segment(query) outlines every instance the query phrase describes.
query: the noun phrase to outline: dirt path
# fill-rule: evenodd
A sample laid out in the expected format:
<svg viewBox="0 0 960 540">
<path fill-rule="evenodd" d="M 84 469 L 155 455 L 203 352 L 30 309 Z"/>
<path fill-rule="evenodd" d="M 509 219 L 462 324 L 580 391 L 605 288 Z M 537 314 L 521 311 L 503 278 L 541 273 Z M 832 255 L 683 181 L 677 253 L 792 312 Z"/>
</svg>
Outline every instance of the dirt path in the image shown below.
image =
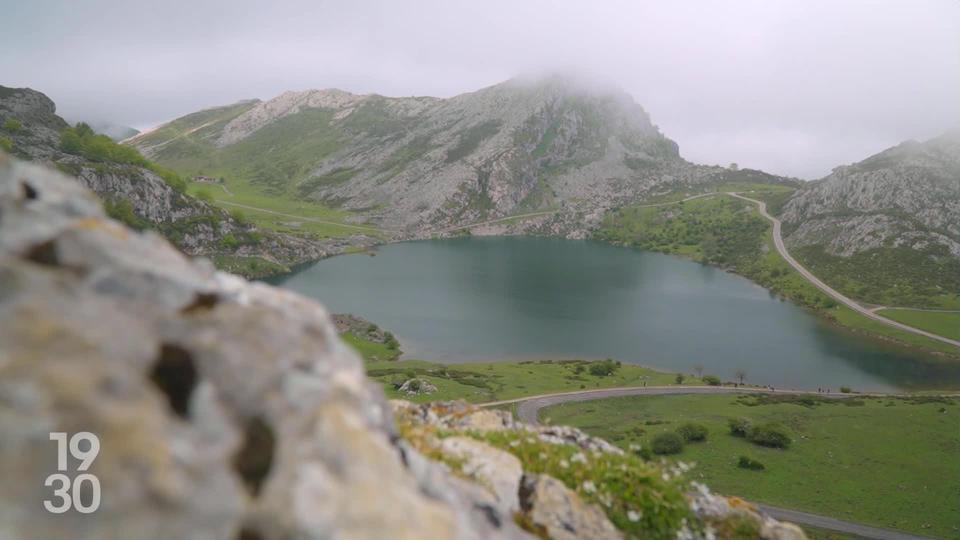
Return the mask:
<svg viewBox="0 0 960 540">
<path fill-rule="evenodd" d="M 221 199 L 217 201 L 218 203 L 274 215 L 318 223 L 331 225 L 364 231 L 377 232 L 379 233 L 392 232 L 387 230 L 370 227 L 348 224 L 309 217 L 284 213 L 266 209 L 248 205 L 226 201 Z"/>
<path fill-rule="evenodd" d="M 781 224 L 780 220 L 770 215 L 766 209 L 766 204 L 762 201 L 749 198 L 733 192 L 727 192 L 728 195 L 757 204 L 760 214 L 773 223 L 773 235 L 775 246 L 781 257 L 805 278 L 822 291 L 837 301 L 867 317 L 892 327 L 949 344 L 960 348 L 960 341 L 955 340 L 898 322 L 880 315 L 876 312 L 885 308 L 881 306 L 876 306 L 872 308 L 865 307 L 827 285 L 815 276 L 792 257 L 787 250 L 784 244 L 781 233 Z"/>
<path fill-rule="evenodd" d="M 444 228 L 431 231 L 430 234 L 434 234 L 451 232 L 459 230 L 468 229 L 518 219 L 523 219 L 527 218 L 554 214 L 558 212 L 558 210 L 552 210 L 548 211 L 545 211 L 516 215 L 480 222 L 470 224 Z"/>
</svg>

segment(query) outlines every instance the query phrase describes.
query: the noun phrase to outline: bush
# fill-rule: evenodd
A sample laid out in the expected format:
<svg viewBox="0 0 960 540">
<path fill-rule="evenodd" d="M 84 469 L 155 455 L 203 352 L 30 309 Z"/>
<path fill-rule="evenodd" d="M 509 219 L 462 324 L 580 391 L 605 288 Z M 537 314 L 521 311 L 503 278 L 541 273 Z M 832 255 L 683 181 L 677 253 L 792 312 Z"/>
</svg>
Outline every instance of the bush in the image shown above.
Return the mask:
<svg viewBox="0 0 960 540">
<path fill-rule="evenodd" d="M 241 224 L 248 224 L 247 217 L 245 213 L 241 210 L 237 209 L 230 210 L 231 217 L 236 221 Z"/>
<path fill-rule="evenodd" d="M 0 149 L 1 149 L 7 152 L 11 152 L 13 147 L 13 141 L 9 138 L 4 136 L 0 136 Z"/>
<path fill-rule="evenodd" d="M 841 386 L 840 388 L 840 392 L 843 393 L 851 393 L 852 391 L 852 389 L 850 387 L 846 386 Z"/>
<path fill-rule="evenodd" d="M 707 438 L 708 430 L 706 426 L 696 423 L 687 423 L 678 427 L 676 431 L 686 442 L 694 442 L 705 441 Z"/>
<path fill-rule="evenodd" d="M 677 433 L 669 432 L 665 432 L 654 437 L 650 446 L 653 453 L 660 455 L 676 454 L 681 452 L 683 448 L 683 439 Z"/>
<path fill-rule="evenodd" d="M 747 435 L 747 439 L 756 444 L 767 447 L 785 449 L 790 446 L 791 440 L 784 427 L 778 424 L 771 423 L 751 428 Z"/>
<path fill-rule="evenodd" d="M 610 359 L 599 362 L 594 362 L 590 364 L 589 371 L 590 374 L 595 376 L 602 377 L 611 375 L 616 372 L 620 365 L 619 362 L 615 362 Z"/>
<path fill-rule="evenodd" d="M 747 437 L 751 428 L 751 422 L 745 418 L 740 418 L 734 419 L 732 418 L 728 420 L 728 424 L 731 435 L 739 437 Z"/>
<path fill-rule="evenodd" d="M 712 375 L 705 375 L 702 379 L 704 383 L 710 386 L 719 386 L 722 384 L 720 379 L 716 376 Z"/>
<path fill-rule="evenodd" d="M 15 132 L 19 131 L 22 127 L 22 123 L 18 120 L 14 118 L 8 118 L 3 125 L 3 130 L 10 132 Z"/>
<path fill-rule="evenodd" d="M 678 373 L 675 378 L 675 380 L 676 384 L 681 385 L 682 385 L 686 377 L 682 374 Z"/>
<path fill-rule="evenodd" d="M 740 456 L 738 460 L 738 467 L 751 470 L 764 470 L 765 468 L 764 464 L 747 456 Z"/>
<path fill-rule="evenodd" d="M 237 248 L 240 244 L 239 240 L 232 234 L 226 234 L 220 239 L 219 244 L 221 248 L 229 250 L 233 250 Z"/>
</svg>

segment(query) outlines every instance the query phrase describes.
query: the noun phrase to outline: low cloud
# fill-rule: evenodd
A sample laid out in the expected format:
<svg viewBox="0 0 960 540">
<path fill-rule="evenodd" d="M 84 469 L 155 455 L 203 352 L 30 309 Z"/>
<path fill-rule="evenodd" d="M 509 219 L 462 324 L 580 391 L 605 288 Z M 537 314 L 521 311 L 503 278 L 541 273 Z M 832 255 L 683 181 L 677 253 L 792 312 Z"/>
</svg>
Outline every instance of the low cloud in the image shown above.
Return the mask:
<svg viewBox="0 0 960 540">
<path fill-rule="evenodd" d="M 677 140 L 685 158 L 704 163 L 738 164 L 806 178 L 821 177 L 836 165 L 852 162 L 909 138 L 927 139 L 960 124 L 960 4 L 949 0 L 887 1 L 766 0 L 726 2 L 547 1 L 298 1 L 266 3 L 249 1 L 137 2 L 50 0 L 4 6 L 5 31 L 0 36 L 0 84 L 32 87 L 51 95 L 66 116 L 146 127 L 198 109 L 253 97 L 270 98 L 286 90 L 332 87 L 363 93 L 452 96 L 530 72 L 573 71 L 615 84 L 632 94 L 667 135 Z"/>
</svg>

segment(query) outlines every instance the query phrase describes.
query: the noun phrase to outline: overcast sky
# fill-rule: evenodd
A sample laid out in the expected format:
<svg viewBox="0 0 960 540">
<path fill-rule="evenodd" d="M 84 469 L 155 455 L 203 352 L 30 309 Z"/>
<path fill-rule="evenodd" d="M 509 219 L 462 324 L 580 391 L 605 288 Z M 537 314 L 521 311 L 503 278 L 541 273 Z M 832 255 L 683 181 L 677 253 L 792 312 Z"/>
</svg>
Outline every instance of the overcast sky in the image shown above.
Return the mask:
<svg viewBox="0 0 960 540">
<path fill-rule="evenodd" d="M 144 128 L 205 107 L 256 97 L 267 99 L 287 90 L 334 87 L 361 93 L 450 96 L 531 72 L 576 71 L 620 86 L 645 107 L 665 134 L 679 142 L 682 155 L 693 162 L 747 166 L 807 178 L 821 177 L 838 164 L 853 162 L 908 138 L 926 139 L 960 125 L 960 0 L 633 1 L 483 0 L 334 1 L 0 0 L 0 85 L 28 86 L 49 94 L 65 117 L 109 121 Z"/>
</svg>

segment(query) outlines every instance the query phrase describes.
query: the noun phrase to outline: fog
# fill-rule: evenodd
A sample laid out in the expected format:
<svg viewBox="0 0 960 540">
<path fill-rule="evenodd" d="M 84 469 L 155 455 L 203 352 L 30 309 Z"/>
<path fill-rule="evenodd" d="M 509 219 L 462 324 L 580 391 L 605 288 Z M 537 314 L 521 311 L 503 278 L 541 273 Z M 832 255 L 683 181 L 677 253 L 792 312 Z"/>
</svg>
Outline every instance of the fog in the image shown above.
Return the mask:
<svg viewBox="0 0 960 540">
<path fill-rule="evenodd" d="M 451 96 L 528 73 L 569 72 L 620 86 L 644 106 L 664 133 L 678 142 L 683 156 L 698 163 L 740 165 L 806 178 L 820 178 L 836 165 L 852 162 L 909 138 L 926 139 L 960 125 L 960 2 L 955 0 L 827 1 L 688 1 L 684 2 L 504 0 L 328 1 L 147 1 L 0 0 L 0 85 L 37 88 L 56 100 L 61 115 L 145 128 L 198 109 L 253 97 L 267 99 L 287 90 L 334 87 L 365 94 Z"/>
</svg>

